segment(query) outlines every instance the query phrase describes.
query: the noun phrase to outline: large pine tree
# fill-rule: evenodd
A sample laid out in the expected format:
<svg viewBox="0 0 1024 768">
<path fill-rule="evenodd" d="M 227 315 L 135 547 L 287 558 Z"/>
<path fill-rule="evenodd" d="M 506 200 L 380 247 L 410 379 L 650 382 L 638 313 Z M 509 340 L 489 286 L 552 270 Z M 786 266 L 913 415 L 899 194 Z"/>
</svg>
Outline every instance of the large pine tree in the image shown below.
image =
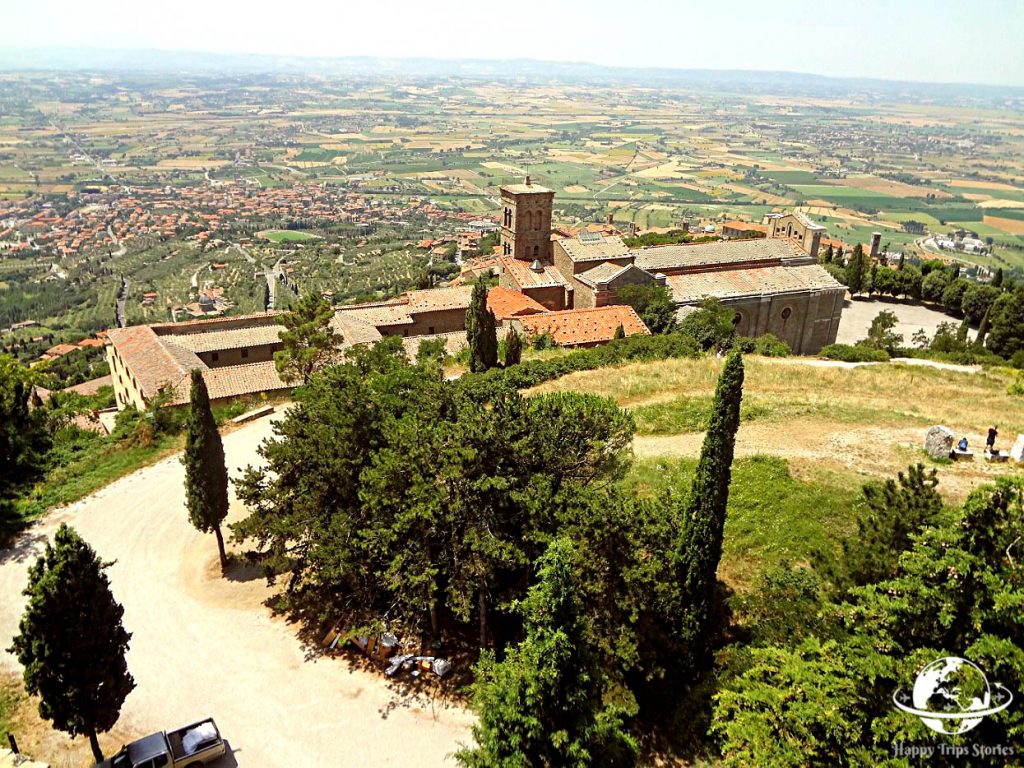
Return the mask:
<svg viewBox="0 0 1024 768">
<path fill-rule="evenodd" d="M 56 728 L 73 736 L 86 735 L 97 763 L 103 760 L 96 733 L 109 731 L 117 722 L 122 704 L 136 685 L 126 666 L 125 656 L 131 636 L 122 625 L 123 607 L 113 599 L 105 571 L 109 564 L 101 561 L 94 550 L 72 529 L 62 524 L 43 554 L 29 570 L 29 584 L 23 593 L 29 600 L 10 650 L 24 667 L 24 679 L 27 692 L 40 697 L 39 714 Z"/>
<path fill-rule="evenodd" d="M 466 331 L 470 352 L 470 368 L 472 372 L 481 372 L 497 366 L 498 358 L 498 345 L 495 316 L 487 306 L 488 287 L 484 280 L 480 279 L 475 284 L 466 317 Z"/>
<path fill-rule="evenodd" d="M 203 533 L 215 532 L 222 569 L 228 566 L 221 526 L 227 514 L 229 504 L 228 491 L 228 478 L 223 447 L 212 412 L 205 382 L 199 370 L 193 370 L 191 379 L 190 408 L 187 425 L 185 450 L 182 459 L 185 469 L 186 498 L 190 522 Z"/>
<path fill-rule="evenodd" d="M 677 546 L 677 573 L 681 583 L 680 593 L 686 604 L 682 617 L 680 639 L 698 663 L 704 656 L 716 580 L 716 574 L 722 551 L 722 545 L 736 435 L 739 426 L 744 374 L 742 354 L 737 350 L 728 356 L 717 385 L 711 419 L 703 444 Z"/>
<path fill-rule="evenodd" d="M 525 640 L 509 650 L 504 660 L 497 663 L 489 653 L 482 656 L 473 688 L 473 703 L 481 718 L 472 731 L 478 746 L 458 752 L 457 761 L 468 768 L 494 768 L 498 766 L 560 766 L 566 768 L 629 766 L 637 764 L 637 745 L 624 731 L 619 711 L 603 702 L 603 680 L 596 656 L 586 643 L 590 633 L 585 618 L 574 545 L 566 539 L 555 539 L 540 560 L 539 583 L 532 587 L 520 607 L 525 623 Z"/>
</svg>

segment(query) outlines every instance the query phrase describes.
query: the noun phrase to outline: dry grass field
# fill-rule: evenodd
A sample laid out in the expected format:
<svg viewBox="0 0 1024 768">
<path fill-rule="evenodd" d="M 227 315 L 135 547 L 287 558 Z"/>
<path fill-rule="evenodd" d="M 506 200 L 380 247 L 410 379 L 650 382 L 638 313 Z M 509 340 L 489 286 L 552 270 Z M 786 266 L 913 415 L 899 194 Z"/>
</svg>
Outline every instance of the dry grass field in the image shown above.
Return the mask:
<svg viewBox="0 0 1024 768">
<path fill-rule="evenodd" d="M 970 489 L 999 475 L 1017 471 L 1011 465 L 991 465 L 980 459 L 972 463 L 933 463 L 921 450 L 927 427 L 943 423 L 980 449 L 989 424 L 999 424 L 1001 448 L 1008 449 L 1019 432 L 1024 432 L 1024 400 L 1006 394 L 1013 377 L 1009 371 L 990 369 L 969 373 L 895 364 L 861 366 L 853 368 L 810 364 L 805 358 L 774 359 L 747 356 L 743 421 L 738 435 L 737 456 L 769 455 L 787 459 L 795 476 L 807 479 L 828 475 L 843 478 L 851 489 L 868 479 L 889 477 L 917 460 L 937 467 L 941 480 L 940 487 L 950 500 L 961 499 Z M 721 362 L 714 357 L 695 360 L 674 360 L 573 374 L 535 388 L 537 392 L 572 390 L 612 397 L 633 413 L 638 425 L 633 448 L 638 458 L 697 457 Z"/>
</svg>

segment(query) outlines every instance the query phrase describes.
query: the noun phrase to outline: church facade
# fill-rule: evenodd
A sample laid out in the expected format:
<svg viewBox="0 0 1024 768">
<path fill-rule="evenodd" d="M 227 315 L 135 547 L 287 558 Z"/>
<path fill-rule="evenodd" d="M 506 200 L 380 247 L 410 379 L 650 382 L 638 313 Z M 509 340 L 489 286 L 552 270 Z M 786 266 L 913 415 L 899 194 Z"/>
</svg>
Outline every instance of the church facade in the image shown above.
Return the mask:
<svg viewBox="0 0 1024 768">
<path fill-rule="evenodd" d="M 748 337 L 770 332 L 788 343 L 796 354 L 814 354 L 836 339 L 846 290 L 817 263 L 817 251 L 825 230 L 799 213 L 771 214 L 765 220 L 768 237 L 629 249 L 619 236 L 585 231 L 574 237 L 552 237 L 551 216 L 554 192 L 526 179 L 525 183 L 501 187 L 502 216 L 499 284 L 523 293 L 550 310 L 595 308 L 617 304 L 617 292 L 627 285 L 658 282 L 668 289 L 683 316 L 710 296 L 736 311 L 737 332 Z"/>
</svg>

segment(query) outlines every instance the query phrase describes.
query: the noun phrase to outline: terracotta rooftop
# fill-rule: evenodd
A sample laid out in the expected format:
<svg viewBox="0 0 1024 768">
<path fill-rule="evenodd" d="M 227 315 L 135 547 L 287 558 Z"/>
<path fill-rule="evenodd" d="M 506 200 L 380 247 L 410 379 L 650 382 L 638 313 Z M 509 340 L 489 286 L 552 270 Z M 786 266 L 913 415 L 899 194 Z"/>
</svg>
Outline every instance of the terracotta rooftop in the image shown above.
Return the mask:
<svg viewBox="0 0 1024 768">
<path fill-rule="evenodd" d="M 649 271 L 663 270 L 675 268 L 716 267 L 737 263 L 760 261 L 770 262 L 806 258 L 807 254 L 798 247 L 786 240 L 762 238 L 747 240 L 736 240 L 646 247 L 633 251 L 636 266 Z"/>
<path fill-rule="evenodd" d="M 749 231 L 754 231 L 767 233 L 769 229 L 767 225 L 750 222 L 745 222 L 737 220 L 724 222 L 721 226 L 721 230 L 730 229 L 744 232 Z"/>
<path fill-rule="evenodd" d="M 500 187 L 500 191 L 504 192 L 506 191 L 515 194 L 524 194 L 535 193 L 540 194 L 549 193 L 553 193 L 553 190 L 536 184 L 527 184 L 523 183 L 519 184 L 505 185 Z"/>
<path fill-rule="evenodd" d="M 283 326 L 276 324 L 190 334 L 178 334 L 163 336 L 164 340 L 195 353 L 263 346 L 280 343 L 280 336 Z"/>
<path fill-rule="evenodd" d="M 456 331 L 447 333 L 407 337 L 402 338 L 402 344 L 405 351 L 410 360 L 415 360 L 422 342 L 431 340 L 440 339 L 444 340 L 447 353 L 453 357 L 468 345 L 466 331 Z"/>
<path fill-rule="evenodd" d="M 536 272 L 531 269 L 529 263 L 516 259 L 510 256 L 503 256 L 499 258 L 503 269 L 521 289 L 561 286 L 566 285 L 566 280 L 558 269 L 552 265 L 543 265 L 542 272 Z"/>
<path fill-rule="evenodd" d="M 489 289 L 487 300 L 488 308 L 492 311 L 499 322 L 510 317 L 533 314 L 548 311 L 545 307 L 533 299 L 520 292 L 499 286 Z"/>
<path fill-rule="evenodd" d="M 548 333 L 559 346 L 572 346 L 607 342 L 613 339 L 618 326 L 622 325 L 627 336 L 639 334 L 650 335 L 649 331 L 632 307 L 625 305 L 615 305 L 602 307 L 560 311 L 517 318 L 528 336 L 537 336 Z"/>
<path fill-rule="evenodd" d="M 589 234 L 571 238 L 560 239 L 556 242 L 566 253 L 572 262 L 603 261 L 610 259 L 629 256 L 629 249 L 620 237 L 597 234 Z"/>
<path fill-rule="evenodd" d="M 382 336 L 375 326 L 367 322 L 354 314 L 339 310 L 335 312 L 331 324 L 335 331 L 341 335 L 345 344 L 349 346 L 359 344 L 373 343 L 380 340 Z"/>
<path fill-rule="evenodd" d="M 273 361 L 268 361 L 204 370 L 202 375 L 207 387 L 211 400 L 280 390 L 291 389 L 290 385 L 281 380 Z M 183 387 L 176 388 L 176 397 L 172 404 L 181 404 L 189 402 L 189 380 L 185 379 Z"/>
<path fill-rule="evenodd" d="M 704 273 L 674 275 L 667 277 L 667 284 L 675 301 L 682 304 L 697 302 L 707 297 L 732 298 L 812 290 L 846 290 L 822 267 L 815 264 L 799 266 L 772 266 L 726 270 Z"/>
</svg>

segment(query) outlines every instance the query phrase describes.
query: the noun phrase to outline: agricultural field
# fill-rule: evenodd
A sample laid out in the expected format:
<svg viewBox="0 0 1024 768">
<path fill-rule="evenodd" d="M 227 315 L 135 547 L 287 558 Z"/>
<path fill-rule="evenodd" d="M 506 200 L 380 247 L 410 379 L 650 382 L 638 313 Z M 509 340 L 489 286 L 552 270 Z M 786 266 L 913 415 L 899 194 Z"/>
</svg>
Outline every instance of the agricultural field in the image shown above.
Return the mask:
<svg viewBox="0 0 1024 768">
<path fill-rule="evenodd" d="M 358 76 L 315 78 L 272 75 L 242 77 L 48 73 L 0 73 L 0 219 L 19 226 L 0 226 L 0 316 L 0 327 L 25 319 L 72 329 L 95 330 L 110 324 L 122 277 L 127 281 L 129 321 L 169 320 L 201 290 L 221 288 L 237 312 L 258 310 L 267 298 L 264 273 L 284 257 L 296 280 L 345 300 L 391 294 L 411 285 L 432 262 L 414 243 L 450 233 L 472 218 L 494 219 L 500 186 L 529 176 L 556 191 L 555 220 L 566 225 L 608 220 L 644 231 L 719 224 L 732 219 L 759 221 L 768 212 L 798 208 L 846 243 L 867 242 L 877 230 L 890 250 L 926 255 L 923 237 L 962 229 L 986 242 L 988 253 L 943 253 L 984 267 L 1024 271 L 1024 119 L 1014 102 L 974 101 L 961 95 L 906 104 L 878 94 L 802 97 L 581 82 L 570 89 L 554 83 Z M 30 200 L 42 211 L 96 210 L 129 192 L 166 192 L 169 202 L 143 209 L 156 215 L 192 217 L 182 233 L 151 232 L 124 243 L 104 242 L 36 253 L 30 260 L 5 250 L 32 240 L 34 229 L 3 210 Z M 286 202 L 296 189 L 317 191 L 333 213 L 303 220 L 303 207 L 269 208 L 257 222 L 218 221 L 215 248 L 194 235 L 216 211 L 232 211 L 252 196 L 278 194 Z"/>
</svg>

